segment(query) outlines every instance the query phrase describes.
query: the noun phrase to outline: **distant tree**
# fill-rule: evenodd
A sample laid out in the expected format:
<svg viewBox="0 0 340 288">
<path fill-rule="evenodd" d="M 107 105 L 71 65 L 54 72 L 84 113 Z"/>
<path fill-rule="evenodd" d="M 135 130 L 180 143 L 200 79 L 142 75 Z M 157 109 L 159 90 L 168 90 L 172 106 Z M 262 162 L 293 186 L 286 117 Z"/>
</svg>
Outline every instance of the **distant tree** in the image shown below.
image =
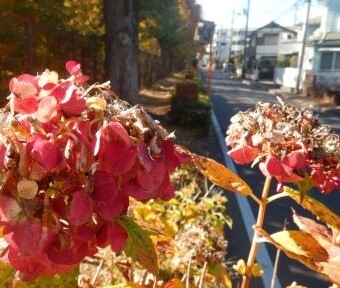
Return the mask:
<svg viewBox="0 0 340 288">
<path fill-rule="evenodd" d="M 142 25 L 140 33 L 140 38 L 144 40 L 152 38 L 157 39 L 161 52 L 163 76 L 167 76 L 172 71 L 175 60 L 191 59 L 198 49 L 193 42 L 193 37 L 196 25 L 200 18 L 201 9 L 199 5 L 197 5 L 195 0 L 145 0 L 141 2 L 140 16 Z"/>
<path fill-rule="evenodd" d="M 138 8 L 139 0 L 104 0 L 105 37 L 106 55 L 105 65 L 106 67 L 106 79 L 111 81 L 111 85 L 114 91 L 123 99 L 133 104 L 139 103 L 138 70 Z"/>
</svg>

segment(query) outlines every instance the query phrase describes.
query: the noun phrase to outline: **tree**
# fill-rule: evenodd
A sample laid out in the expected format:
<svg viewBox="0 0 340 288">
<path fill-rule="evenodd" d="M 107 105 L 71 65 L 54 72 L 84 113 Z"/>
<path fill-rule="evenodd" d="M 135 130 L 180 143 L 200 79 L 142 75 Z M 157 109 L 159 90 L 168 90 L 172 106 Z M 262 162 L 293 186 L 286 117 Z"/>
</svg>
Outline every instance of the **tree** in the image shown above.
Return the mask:
<svg viewBox="0 0 340 288">
<path fill-rule="evenodd" d="M 133 104 L 139 103 L 138 70 L 138 0 L 118 0 L 114 1 L 110 0 L 104 0 L 104 15 L 106 34 L 105 33 L 106 57 L 105 63 L 106 69 L 106 79 L 110 80 L 113 90 L 123 99 Z"/>
</svg>

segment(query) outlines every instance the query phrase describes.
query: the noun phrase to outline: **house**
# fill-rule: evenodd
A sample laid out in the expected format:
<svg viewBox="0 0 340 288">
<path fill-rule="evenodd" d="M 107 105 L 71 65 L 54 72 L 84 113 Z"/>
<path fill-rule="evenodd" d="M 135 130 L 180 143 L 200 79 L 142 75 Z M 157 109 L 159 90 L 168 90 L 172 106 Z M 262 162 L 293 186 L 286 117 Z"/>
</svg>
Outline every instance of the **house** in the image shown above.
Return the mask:
<svg viewBox="0 0 340 288">
<path fill-rule="evenodd" d="M 284 40 L 292 40 L 297 38 L 297 32 L 291 29 L 282 26 L 274 22 L 271 22 L 266 25 L 257 29 L 250 34 L 250 38 L 249 45 L 246 49 L 245 53 L 246 61 L 246 73 L 250 78 L 258 70 L 258 79 L 273 79 L 274 71 L 278 57 L 279 53 L 279 49 L 280 43 Z"/>
<path fill-rule="evenodd" d="M 306 59 L 303 67 L 306 73 L 305 86 L 305 90 L 307 94 L 313 96 L 330 97 L 331 101 L 337 104 L 340 104 L 340 0 L 319 0 L 319 3 L 323 4 L 323 8 L 320 28 L 316 30 L 308 40 L 307 47 L 310 56 Z"/>
</svg>

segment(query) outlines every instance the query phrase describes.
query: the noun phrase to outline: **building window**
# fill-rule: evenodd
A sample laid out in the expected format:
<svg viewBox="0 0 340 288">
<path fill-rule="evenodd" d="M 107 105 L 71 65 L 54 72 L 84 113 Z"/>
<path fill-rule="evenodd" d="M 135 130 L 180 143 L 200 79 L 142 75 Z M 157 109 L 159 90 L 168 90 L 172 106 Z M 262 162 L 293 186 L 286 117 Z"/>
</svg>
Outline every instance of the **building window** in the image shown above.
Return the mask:
<svg viewBox="0 0 340 288">
<path fill-rule="evenodd" d="M 338 53 L 335 53 L 334 70 L 339 71 L 340 71 L 340 52 L 336 52 Z"/>
<path fill-rule="evenodd" d="M 340 71 L 340 52 L 322 52 L 321 55 L 320 70 L 323 71 Z"/>
<path fill-rule="evenodd" d="M 264 45 L 277 45 L 278 43 L 278 35 L 265 35 L 264 38 Z"/>
</svg>

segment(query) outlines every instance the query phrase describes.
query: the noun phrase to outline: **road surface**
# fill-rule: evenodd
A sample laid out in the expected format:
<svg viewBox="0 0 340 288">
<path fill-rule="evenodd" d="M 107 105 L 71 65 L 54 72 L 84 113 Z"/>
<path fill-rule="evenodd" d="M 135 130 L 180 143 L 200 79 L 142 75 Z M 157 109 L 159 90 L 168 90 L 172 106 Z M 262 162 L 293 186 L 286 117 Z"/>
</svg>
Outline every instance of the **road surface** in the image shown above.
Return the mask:
<svg viewBox="0 0 340 288">
<path fill-rule="evenodd" d="M 277 103 L 276 97 L 268 92 L 268 85 L 262 83 L 250 82 L 243 82 L 229 77 L 224 73 L 216 71 L 212 73 L 211 92 L 211 97 L 213 105 L 213 109 L 223 136 L 229 124 L 229 119 L 240 110 L 245 110 L 248 108 L 253 108 L 256 103 L 261 102 L 266 102 Z M 279 280 L 274 287 L 285 287 L 291 284 L 295 281 L 299 284 L 311 288 L 319 288 L 328 287 L 332 284 L 298 262 L 290 259 L 281 252 L 278 264 L 278 276 Z M 243 215 L 239 208 L 239 204 L 232 193 L 228 193 L 228 212 L 233 218 L 234 226 L 232 231 L 227 231 L 227 237 L 229 241 L 228 257 L 246 260 L 250 245 L 246 230 L 241 217 L 245 217 L 245 220 L 250 220 L 249 215 Z M 299 213 L 303 215 L 309 215 L 302 208 L 298 206 L 290 199 L 284 198 L 272 203 L 268 206 L 264 229 L 268 232 L 273 233 L 282 230 L 286 217 L 288 221 L 287 229 L 297 229 L 291 219 L 291 206 Z M 312 108 L 320 115 L 320 119 L 333 126 L 339 134 L 340 128 L 340 119 L 339 114 L 340 110 L 335 107 L 331 107 L 325 108 L 316 106 L 310 98 L 282 95 L 282 97 L 285 102 Z M 235 166 L 239 175 L 249 183 L 256 195 L 260 196 L 265 178 L 258 172 L 257 168 L 252 169 L 248 166 Z M 312 194 L 338 214 L 340 210 L 339 191 L 335 191 L 330 195 L 325 196 L 318 192 L 313 191 Z M 267 247 L 272 263 L 275 262 L 276 249 L 269 244 L 261 244 Z M 256 278 L 251 287 L 254 288 L 260 287 L 270 288 L 269 282 L 264 283 Z M 250 205 L 253 214 L 257 215 L 257 206 L 251 200 Z M 201 76 L 204 82 L 206 81 L 206 71 L 201 70 Z M 275 194 L 275 186 L 270 193 Z M 264 267 L 265 271 L 268 267 Z"/>
</svg>

